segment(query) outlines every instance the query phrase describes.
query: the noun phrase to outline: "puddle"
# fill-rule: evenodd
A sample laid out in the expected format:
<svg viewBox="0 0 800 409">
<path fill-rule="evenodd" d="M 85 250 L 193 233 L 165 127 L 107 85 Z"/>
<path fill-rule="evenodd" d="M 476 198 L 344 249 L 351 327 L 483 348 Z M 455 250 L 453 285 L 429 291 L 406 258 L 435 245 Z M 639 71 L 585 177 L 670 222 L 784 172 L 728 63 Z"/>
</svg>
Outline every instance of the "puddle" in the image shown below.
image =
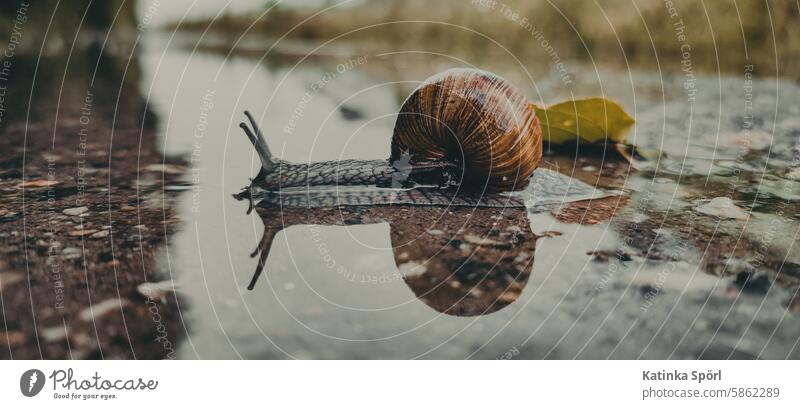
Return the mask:
<svg viewBox="0 0 800 409">
<path fill-rule="evenodd" d="M 630 139 L 643 148 L 664 154 L 603 188 L 624 192 L 623 198 L 606 198 L 604 203 L 622 203 L 617 211 L 593 213 L 591 225 L 578 223 L 586 218 L 553 217 L 560 210 L 502 215 L 495 209 L 473 211 L 405 206 L 247 212 L 247 203 L 231 199 L 258 170 L 258 160 L 238 125 L 245 108 L 255 113 L 277 157 L 293 161 L 387 158 L 394 116 L 408 86 L 374 74 L 393 61 L 367 56 L 368 64 L 337 74 L 338 56 L 323 64 L 286 65 L 276 57 L 261 65 L 248 58 L 194 52 L 167 44 L 163 37 L 149 37 L 142 57 L 144 93 L 161 119 L 158 132 L 164 153 L 191 159 L 185 176 L 194 186 L 182 195 L 178 211 L 185 223 L 162 253 L 161 266 L 179 285 L 188 334 L 178 351 L 182 358 L 496 358 L 515 348 L 523 358 L 724 358 L 728 357 L 797 358 L 799 258 L 796 247 L 800 191 L 790 176 L 797 168 L 799 88 L 795 83 L 755 80 L 752 96 L 742 90 L 743 78 L 699 78 L 696 103 L 687 103 L 681 79 L 634 72 L 632 79 L 607 70 L 593 75 L 639 119 Z M 609 166 L 627 166 L 617 158 L 595 158 L 558 171 L 578 177 L 601 173 Z M 708 206 L 720 197 L 751 217 L 718 217 Z M 490 234 L 496 218 L 513 223 L 514 240 Z M 565 92 L 556 86 L 537 99 L 556 100 Z M 760 291 L 750 291 L 748 276 L 758 277 Z M 597 84 L 577 84 L 578 89 L 592 95 Z M 328 81 L 318 92 L 309 93 L 319 80 Z M 254 275 L 263 257 L 263 273 Z M 544 161 L 564 163 L 552 155 Z"/>
</svg>

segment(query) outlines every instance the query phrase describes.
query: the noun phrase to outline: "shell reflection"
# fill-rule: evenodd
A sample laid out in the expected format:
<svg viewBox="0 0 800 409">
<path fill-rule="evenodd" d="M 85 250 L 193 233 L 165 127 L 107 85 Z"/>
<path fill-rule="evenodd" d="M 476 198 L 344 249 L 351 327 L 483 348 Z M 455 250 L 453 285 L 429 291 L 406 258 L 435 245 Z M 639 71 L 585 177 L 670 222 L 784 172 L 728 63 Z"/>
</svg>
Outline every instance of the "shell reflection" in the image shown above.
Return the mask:
<svg viewBox="0 0 800 409">
<path fill-rule="evenodd" d="M 275 236 L 280 230 L 296 225 L 344 225 L 388 223 L 394 259 L 404 281 L 418 299 L 438 312 L 459 316 L 474 316 L 492 313 L 509 305 L 519 298 L 531 274 L 537 237 L 532 233 L 526 210 L 518 208 L 460 208 L 409 206 L 344 207 L 323 209 L 281 208 L 277 206 L 259 206 L 257 211 L 266 228 L 258 248 L 251 256 L 258 257 L 257 267 L 248 288 L 253 289 L 262 273 Z"/>
</svg>

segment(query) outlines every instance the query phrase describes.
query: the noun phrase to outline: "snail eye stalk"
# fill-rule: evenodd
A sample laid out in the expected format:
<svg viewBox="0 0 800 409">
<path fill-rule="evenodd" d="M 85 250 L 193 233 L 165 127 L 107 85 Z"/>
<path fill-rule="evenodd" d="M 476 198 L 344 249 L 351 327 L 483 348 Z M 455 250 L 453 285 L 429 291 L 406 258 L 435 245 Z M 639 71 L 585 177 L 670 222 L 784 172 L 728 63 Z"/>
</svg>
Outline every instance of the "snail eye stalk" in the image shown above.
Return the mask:
<svg viewBox="0 0 800 409">
<path fill-rule="evenodd" d="M 254 132 L 243 122 L 239 125 L 244 131 L 251 143 L 255 148 L 261 162 L 263 170 L 268 173 L 272 172 L 277 167 L 273 159 L 272 154 L 264 138 L 263 134 L 249 111 L 244 111 L 244 112 L 251 124 Z"/>
</svg>

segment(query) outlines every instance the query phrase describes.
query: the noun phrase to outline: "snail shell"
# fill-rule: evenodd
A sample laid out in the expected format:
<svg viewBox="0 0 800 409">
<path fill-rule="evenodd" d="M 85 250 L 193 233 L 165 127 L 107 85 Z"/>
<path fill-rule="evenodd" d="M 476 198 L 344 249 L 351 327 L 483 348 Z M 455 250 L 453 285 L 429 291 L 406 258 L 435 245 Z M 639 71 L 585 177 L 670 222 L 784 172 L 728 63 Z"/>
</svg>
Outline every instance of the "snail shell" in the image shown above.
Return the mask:
<svg viewBox="0 0 800 409">
<path fill-rule="evenodd" d="M 533 172 L 540 163 L 542 155 L 542 131 L 533 106 L 522 92 L 503 78 L 485 71 L 473 69 L 452 69 L 430 77 L 407 98 L 402 107 L 395 125 L 390 160 L 395 161 L 408 154 L 415 160 L 428 161 L 449 161 L 460 165 L 462 186 L 475 189 L 493 191 L 511 191 L 525 188 Z"/>
</svg>

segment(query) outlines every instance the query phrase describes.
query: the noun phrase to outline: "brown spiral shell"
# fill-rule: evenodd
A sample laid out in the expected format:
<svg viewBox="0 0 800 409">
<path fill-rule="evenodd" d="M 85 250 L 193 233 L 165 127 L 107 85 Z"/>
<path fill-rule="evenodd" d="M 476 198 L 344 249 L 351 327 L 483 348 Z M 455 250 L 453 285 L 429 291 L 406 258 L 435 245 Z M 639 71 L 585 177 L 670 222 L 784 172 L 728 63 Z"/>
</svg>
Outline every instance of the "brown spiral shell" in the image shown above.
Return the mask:
<svg viewBox="0 0 800 409">
<path fill-rule="evenodd" d="M 436 75 L 428 79 L 410 95 L 403 105 L 395 125 L 392 143 L 391 160 L 397 160 L 404 154 L 411 154 L 412 161 L 429 161 L 446 160 L 459 164 L 463 170 L 462 188 L 493 191 L 510 191 L 524 189 L 542 158 L 542 132 L 532 104 L 528 102 L 526 96 L 510 83 L 497 75 L 476 69 L 452 69 Z"/>
</svg>

